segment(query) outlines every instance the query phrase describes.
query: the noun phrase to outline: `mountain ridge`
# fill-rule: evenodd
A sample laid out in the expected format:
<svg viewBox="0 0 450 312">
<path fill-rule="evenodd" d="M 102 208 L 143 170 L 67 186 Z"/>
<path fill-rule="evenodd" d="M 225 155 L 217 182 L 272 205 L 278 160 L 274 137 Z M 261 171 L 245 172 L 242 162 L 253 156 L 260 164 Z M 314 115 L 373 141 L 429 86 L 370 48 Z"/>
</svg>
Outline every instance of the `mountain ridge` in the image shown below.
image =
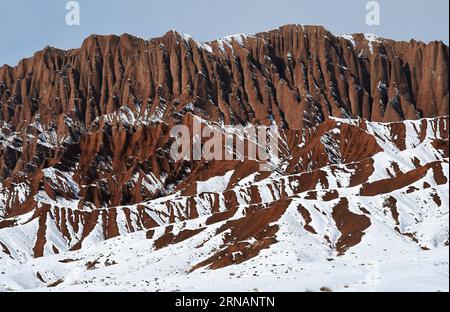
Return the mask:
<svg viewBox="0 0 450 312">
<path fill-rule="evenodd" d="M 83 43 L 81 48 L 79 49 L 70 50 L 66 52 L 59 50 L 56 54 L 60 53 L 64 54 L 68 54 L 69 56 L 73 54 L 80 54 L 82 49 L 86 49 L 90 45 L 99 46 L 97 45 L 107 44 L 104 42 L 108 42 L 108 44 L 110 44 L 114 45 L 123 42 L 124 49 L 127 50 L 126 47 L 127 46 L 133 42 L 139 42 L 138 46 L 140 46 L 147 44 L 151 42 L 158 42 L 164 39 L 164 38 L 168 39 L 175 33 L 170 31 L 163 36 L 164 37 L 150 39 L 150 40 L 139 39 L 138 37 L 130 36 L 131 35 L 113 36 L 114 37 L 108 36 L 92 36 L 86 39 Z M 306 35 L 306 33 L 311 36 L 316 32 L 320 33 L 319 43 L 316 43 L 316 45 L 319 44 L 319 46 L 323 45 L 327 40 L 323 38 L 330 36 L 334 36 L 333 35 L 322 27 L 311 27 L 305 26 L 305 29 L 301 26 L 293 27 L 295 26 L 286 26 L 279 29 L 268 32 L 256 34 L 255 36 L 259 36 L 262 40 L 266 40 L 264 37 L 270 36 L 270 34 L 274 34 L 277 36 L 282 36 L 284 37 L 288 35 L 283 34 L 283 31 L 287 32 L 291 32 L 291 36 L 292 36 L 292 32 L 300 32 L 304 31 Z M 437 50 L 438 48 L 438 51 L 443 49 L 446 50 L 443 59 L 440 64 L 440 68 L 441 66 L 443 71 L 440 75 L 442 76 L 446 66 L 448 67 L 447 62 L 448 64 L 448 47 L 442 44 L 437 43 L 431 43 L 427 45 L 426 45 L 419 43 L 409 42 L 411 43 L 400 42 L 395 44 L 400 46 L 400 48 L 397 48 L 401 50 L 402 46 L 406 44 L 408 48 L 412 48 L 413 50 L 416 45 L 417 45 L 422 49 L 426 48 L 427 49 L 435 50 L 436 49 L 435 45 L 438 45 Z M 419 91 L 411 90 L 407 92 L 401 90 L 400 94 L 407 97 L 411 97 L 411 100 L 417 104 L 417 102 L 421 102 L 422 100 L 420 98 L 420 94 L 415 95 L 414 93 L 419 93 Z M 448 114 L 448 108 L 447 111 L 445 110 L 446 108 L 444 104 L 442 108 L 442 105 L 437 105 L 441 107 L 434 111 L 434 116 L 441 115 L 446 115 L 445 112 Z M 443 83 L 444 87 L 443 91 L 440 92 L 440 97 L 441 99 L 446 96 L 448 92 L 449 91 L 445 89 L 445 80 Z M 363 39 L 365 37 L 363 36 L 362 38 L 358 39 L 358 45 L 367 45 L 367 40 Z M 414 84 L 414 83 L 411 77 L 410 81 L 403 82 L 409 86 L 406 86 L 405 84 L 405 88 L 410 89 L 412 88 L 412 84 Z M 276 72 L 280 74 L 283 81 L 286 81 L 286 74 L 285 72 L 284 74 L 282 70 L 280 71 L 278 68 Z M 370 120 L 370 119 L 372 112 L 368 115 L 364 116 L 360 110 L 359 112 L 353 110 L 353 114 L 363 115 L 363 116 Z M 297 81 L 293 83 L 289 81 L 287 81 L 289 85 L 290 88 L 294 87 L 298 88 L 299 86 Z M 389 84 L 385 83 L 386 86 L 391 88 L 392 90 L 385 90 L 385 92 L 391 93 L 396 91 L 392 87 L 392 83 Z M 427 111 L 423 113 L 421 117 L 433 117 L 432 113 L 428 111 Z M 344 99 L 339 99 L 339 101 L 343 101 L 345 105 L 346 104 L 349 105 L 350 99 L 351 98 L 342 98 Z M 393 94 L 388 94 L 388 99 L 383 99 L 379 99 L 385 102 L 389 99 L 390 100 L 394 97 L 395 93 Z M 38 54 L 34 56 L 39 59 L 39 56 L 49 50 L 49 49 L 36 53 Z M 354 48 L 363 51 L 368 47 L 366 46 L 362 46 L 358 47 Z M 175 90 L 170 90 L 169 94 L 173 97 L 177 97 L 177 94 L 170 94 L 172 93 L 176 93 Z M 179 33 L 176 40 L 181 41 L 180 39 L 186 40 L 186 38 L 180 38 L 183 36 Z M 395 43 L 395 41 L 387 40 L 388 39 L 384 39 L 381 41 L 390 43 L 391 44 Z M 311 89 L 307 87 L 306 88 L 302 93 L 300 89 L 300 91 L 301 95 L 305 96 L 305 92 Z M 256 60 L 258 61 L 255 61 L 257 66 L 262 66 L 262 62 L 260 60 Z M 281 53 L 276 53 L 277 57 L 281 57 L 279 55 L 282 57 L 285 57 L 284 53 L 279 52 Z M 330 96 L 330 95 L 325 94 L 326 98 L 327 97 L 326 101 L 331 101 Z M 197 42 L 192 39 L 194 43 L 195 42 L 201 47 L 205 44 L 203 43 L 199 43 Z M 32 58 L 27 60 L 21 61 L 26 63 L 30 62 L 34 59 Z M 410 117 L 414 117 L 414 115 L 410 115 L 412 114 L 406 112 L 402 112 L 402 114 L 409 114 L 408 116 Z M 343 37 L 332 37 L 335 39 L 332 41 L 339 40 Z M 139 52 L 139 48 L 138 47 L 138 52 L 141 53 L 145 53 L 149 51 L 147 50 L 146 50 Z M 211 41 L 212 44 L 220 42 L 220 40 L 215 40 L 217 41 Z M 364 106 L 369 104 L 361 104 L 359 100 L 357 105 L 362 105 Z M 347 45 L 350 41 L 348 39 L 344 39 Z M 369 97 L 369 101 L 371 97 L 376 98 L 372 93 Z M 169 71 L 168 75 L 168 78 L 171 78 L 171 73 Z M 401 78 L 397 77 L 396 80 L 400 80 L 405 78 Z M 363 81 L 361 81 L 355 86 L 357 87 Z M 215 102 L 218 102 L 217 95 L 216 96 Z M 390 76 L 388 72 L 382 75 L 387 75 Z M 370 93 L 376 92 L 376 88 L 374 91 L 370 91 Z M 324 114 L 327 115 L 327 111 L 324 111 Z M 312 93 L 313 93 L 314 90 L 308 91 Z M 394 80 L 394 82 L 400 83 L 400 82 Z M 445 104 L 446 99 L 443 99 L 443 100 Z M 312 35 L 308 33 L 312 31 Z M 25 65 L 21 67 L 29 67 Z M 214 78 L 208 77 L 208 79 L 212 79 Z M 339 86 L 338 89 L 339 89 L 343 88 Z M 383 104 L 383 106 L 388 104 L 384 103 Z M 401 118 L 399 117 L 395 117 L 396 119 Z M 235 40 L 237 39 L 231 39 L 231 41 Z M 272 40 L 275 42 L 276 38 Z M 95 54 L 93 50 L 91 53 Z M 330 84 L 328 83 L 327 83 L 329 88 Z M 344 92 L 348 94 L 349 91 Z M 248 48 L 249 47 L 244 47 L 244 49 Z M 15 68 L 10 68 L 10 70 L 14 69 Z M 8 70 L 3 70 L 3 72 L 7 71 Z M 242 59 L 239 56 L 238 59 Z M 97 73 L 98 76 L 101 73 Z M 342 89 L 338 91 L 342 92 Z M 157 91 L 153 91 L 154 94 Z M 286 63 L 285 59 L 283 62 Z M 120 93 L 118 96 L 121 97 Z M 230 102 L 229 98 L 227 101 Z M 285 52 L 287 53 L 285 54 L 289 53 L 291 52 Z M 21 66 L 19 62 L 19 67 Z M 348 107 L 345 109 L 348 110 Z M 310 39 L 309 41 L 314 39 Z M 350 95 L 346 95 L 346 97 L 348 96 Z M 332 48 L 334 49 L 333 45 Z M 418 51 L 421 53 L 423 52 Z M 418 81 L 416 84 L 419 83 Z M 369 89 L 373 89 L 373 86 L 372 88 Z M 407 100 L 404 99 L 406 102 Z M 196 67 L 198 67 L 197 64 Z M 193 77 L 190 78 L 193 79 Z M 99 90 L 96 91 L 99 92 Z M 383 96 L 386 97 L 386 95 Z M 86 101 L 86 99 L 83 100 Z M 289 100 L 292 101 L 292 99 Z M 360 35 L 355 35 L 358 36 Z M 98 41 L 100 40 L 101 42 Z M 437 52 L 432 52 L 435 53 Z M 285 66 L 287 65 L 282 65 Z M 415 65 L 410 65 L 413 66 Z M 191 75 L 193 74 L 192 72 Z M 187 82 L 182 82 L 185 83 Z M 434 89 L 433 87 L 432 90 Z M 371 100 L 374 101 L 376 100 Z M 406 110 L 408 109 L 403 109 Z M 393 117 L 388 117 L 391 118 Z M 380 121 L 382 120 L 377 120 Z"/>
<path fill-rule="evenodd" d="M 239 33 L 228 35 L 222 37 L 209 40 L 202 40 L 197 42 L 210 44 L 219 40 L 232 37 L 239 35 L 246 35 L 255 36 L 278 30 L 283 27 L 312 27 L 323 28 L 332 34 L 336 37 L 351 36 L 357 36 L 362 37 L 365 35 L 370 35 L 383 40 L 393 41 L 401 43 L 416 43 L 425 45 L 434 44 L 441 44 L 445 46 L 448 46 L 443 40 L 437 39 L 426 41 L 413 38 L 409 39 L 395 39 L 393 38 L 380 36 L 374 33 L 365 33 L 361 32 L 347 33 L 340 33 L 340 34 L 332 32 L 322 25 L 306 24 L 285 24 L 285 25 L 265 31 L 261 31 L 253 33 Z M 115 34 L 104 34 L 98 33 L 92 34 L 86 38 L 81 43 L 81 47 L 84 41 L 88 40 L 89 37 L 106 37 L 110 38 L 126 36 L 136 39 L 147 41 L 163 37 L 169 33 L 174 32 L 182 35 L 190 36 L 194 41 L 198 41 L 190 34 L 174 28 L 169 30 L 164 34 L 160 36 L 152 37 L 147 39 L 143 36 L 139 36 L 126 32 L 119 35 Z M 49 48 L 57 50 L 61 52 L 68 52 L 80 49 L 78 48 L 61 48 L 52 45 L 48 45 L 34 54 L 44 51 Z M 5 67 L 11 69 L 17 67 L 19 62 L 35 57 L 34 56 L 24 57 L 15 64 L 3 64 L 0 68 Z"/>
</svg>

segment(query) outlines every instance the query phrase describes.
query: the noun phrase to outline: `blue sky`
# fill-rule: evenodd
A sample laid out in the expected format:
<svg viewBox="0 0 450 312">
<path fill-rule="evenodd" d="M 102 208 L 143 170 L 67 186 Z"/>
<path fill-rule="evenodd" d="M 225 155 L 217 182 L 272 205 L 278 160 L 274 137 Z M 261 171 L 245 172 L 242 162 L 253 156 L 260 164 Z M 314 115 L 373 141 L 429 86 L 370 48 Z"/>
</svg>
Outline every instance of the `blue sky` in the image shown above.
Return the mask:
<svg viewBox="0 0 450 312">
<path fill-rule="evenodd" d="M 91 34 L 116 34 L 129 33 L 146 38 L 158 37 L 171 29 L 176 29 L 182 32 L 189 33 L 198 40 L 206 41 L 232 34 L 244 32 L 251 33 L 272 29 L 285 24 L 322 24 L 335 34 L 361 32 L 369 32 L 385 37 L 401 40 L 408 40 L 412 38 L 425 41 L 440 40 L 449 43 L 449 0 L 378 0 L 381 6 L 381 26 L 368 26 L 365 21 L 367 0 L 219 0 L 78 0 L 81 8 L 81 26 L 68 26 L 65 22 L 67 0 L 0 0 L 0 65 L 5 63 L 14 65 L 22 58 L 31 56 L 35 52 L 48 45 L 66 49 L 79 47 L 84 39 Z"/>
</svg>

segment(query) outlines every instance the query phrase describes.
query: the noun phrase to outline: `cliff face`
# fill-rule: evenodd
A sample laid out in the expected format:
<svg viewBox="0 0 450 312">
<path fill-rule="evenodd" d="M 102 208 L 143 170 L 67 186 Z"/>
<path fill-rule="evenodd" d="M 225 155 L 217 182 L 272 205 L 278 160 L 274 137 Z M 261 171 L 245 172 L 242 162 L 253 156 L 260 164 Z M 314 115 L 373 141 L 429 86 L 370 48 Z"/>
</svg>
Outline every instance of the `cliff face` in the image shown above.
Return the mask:
<svg viewBox="0 0 450 312">
<path fill-rule="evenodd" d="M 59 232 L 67 242 L 66 249 L 79 249 L 98 224 L 103 228 L 102 237 L 106 239 L 128 232 L 152 228 L 169 223 L 197 218 L 206 209 L 220 219 L 230 217 L 241 203 L 238 195 L 201 195 L 195 183 L 235 170 L 227 188 L 235 187 L 240 180 L 257 173 L 261 182 L 270 176 L 259 172 L 256 162 L 175 162 L 170 159 L 170 131 L 174 125 L 183 124 L 190 126 L 194 115 L 219 124 L 278 124 L 283 138 L 282 160 L 277 173 L 288 176 L 300 174 L 288 190 L 282 186 L 277 192 L 286 196 L 272 198 L 274 212 L 260 219 L 265 221 L 250 234 L 261 235 L 262 249 L 275 242 L 271 235 L 265 236 L 266 225 L 279 218 L 290 202 L 282 199 L 296 193 L 314 191 L 318 184 L 329 183 L 323 167 L 354 163 L 343 171 L 353 172 L 351 186 L 365 185 L 365 194 L 378 194 L 383 186 L 371 182 L 391 178 L 392 187 L 386 193 L 406 186 L 407 173 L 417 179 L 431 170 L 437 177 L 437 185 L 444 185 L 443 167 L 448 159 L 448 118 L 435 118 L 449 115 L 448 66 L 448 47 L 441 43 L 399 42 L 360 34 L 336 37 L 321 27 L 305 26 L 284 26 L 279 29 L 254 35 L 239 35 L 207 43 L 200 43 L 188 36 L 172 31 L 160 38 L 145 40 L 129 36 L 90 36 L 79 49 L 64 51 L 48 47 L 13 67 L 0 67 L 0 229 L 20 225 L 19 216 L 30 213 L 39 223 L 32 255 L 43 256 L 48 220 L 55 220 Z M 388 176 L 369 177 L 378 170 L 370 158 L 381 152 L 403 151 L 417 148 L 411 141 L 425 144 L 433 159 L 419 157 L 406 165 L 394 159 Z M 247 207 L 252 211 L 262 202 L 259 190 L 249 187 Z M 354 217 L 343 200 L 336 208 L 335 221 Z M 344 235 L 337 249 L 342 252 L 355 242 Z M 334 118 L 361 119 L 357 125 L 344 126 Z M 385 129 L 381 124 L 368 130 L 368 122 L 396 122 Z M 125 231 L 120 230 L 116 220 L 120 216 L 128 225 Z M 200 265 L 225 266 L 212 258 Z M 168 195 L 157 207 L 147 202 Z M 435 117 L 408 125 L 401 121 Z M 356 232 L 360 232 L 370 225 L 365 218 Z M 387 150 L 378 140 L 387 140 L 393 149 Z M 172 236 L 160 242 L 161 247 L 171 242 Z M 309 219 L 307 208 L 300 209 L 304 218 Z M 346 198 L 345 194 L 330 192 L 332 196 Z M 251 216 L 242 222 L 254 222 Z M 98 208 L 110 208 L 107 213 Z M 349 234 L 346 227 L 340 232 Z"/>
<path fill-rule="evenodd" d="M 322 121 L 329 116 L 362 117 L 372 121 L 394 121 L 448 115 L 448 47 L 442 43 L 398 42 L 360 34 L 336 37 L 321 27 L 286 26 L 276 30 L 251 36 L 239 35 L 208 43 L 198 43 L 191 38 L 172 31 L 159 38 L 147 41 L 127 35 L 118 36 L 90 36 L 78 50 L 62 51 L 48 47 L 13 68 L 5 66 L 0 69 L 1 115 L 3 121 L 12 122 L 16 131 L 32 123 L 38 114 L 46 124 L 64 114 L 87 127 L 100 115 L 112 113 L 123 105 L 143 115 L 146 110 L 153 112 L 164 99 L 168 113 L 190 102 L 200 105 L 213 116 L 222 118 L 228 123 L 248 121 L 266 123 L 268 115 L 273 114 L 276 121 L 290 128 L 297 128 Z"/>
</svg>

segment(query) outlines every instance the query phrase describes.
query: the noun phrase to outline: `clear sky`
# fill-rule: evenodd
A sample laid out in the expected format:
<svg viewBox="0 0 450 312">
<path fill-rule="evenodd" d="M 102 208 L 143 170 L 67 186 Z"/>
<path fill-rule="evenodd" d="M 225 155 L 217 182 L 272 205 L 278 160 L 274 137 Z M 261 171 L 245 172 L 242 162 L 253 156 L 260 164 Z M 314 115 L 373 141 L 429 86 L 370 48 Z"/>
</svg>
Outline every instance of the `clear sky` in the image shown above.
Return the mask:
<svg viewBox="0 0 450 312">
<path fill-rule="evenodd" d="M 406 40 L 413 38 L 424 41 L 441 40 L 448 44 L 449 40 L 449 0 L 379 0 L 381 22 L 381 26 L 367 26 L 366 21 L 366 3 L 370 0 L 187 0 L 78 0 L 81 10 L 81 26 L 68 26 L 65 21 L 67 12 L 65 8 L 67 0 L 0 0 L 0 66 L 5 63 L 14 65 L 22 58 L 31 56 L 35 52 L 48 45 L 66 49 L 79 47 L 84 39 L 91 34 L 117 34 L 128 33 L 145 38 L 157 37 L 172 29 L 191 34 L 197 40 L 206 41 L 237 33 L 252 33 L 272 29 L 285 24 L 314 24 L 323 25 L 335 34 L 361 32 L 368 32 L 393 39 Z"/>
</svg>

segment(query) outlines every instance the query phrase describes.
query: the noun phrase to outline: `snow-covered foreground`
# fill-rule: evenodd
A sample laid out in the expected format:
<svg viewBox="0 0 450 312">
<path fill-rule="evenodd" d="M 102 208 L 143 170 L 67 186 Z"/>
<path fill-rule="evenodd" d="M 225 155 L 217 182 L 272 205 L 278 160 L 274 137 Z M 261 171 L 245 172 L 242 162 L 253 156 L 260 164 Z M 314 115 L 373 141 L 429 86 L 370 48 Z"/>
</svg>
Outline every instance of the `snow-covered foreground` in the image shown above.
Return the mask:
<svg viewBox="0 0 450 312">
<path fill-rule="evenodd" d="M 187 274 L 191 261 L 202 258 L 202 254 L 189 247 L 201 242 L 198 238 L 157 251 L 153 250 L 152 241 L 145 238 L 145 232 L 140 232 L 100 243 L 89 250 L 36 259 L 23 264 L 18 264 L 12 261 L 3 261 L 1 265 L 0 290 L 5 291 L 185 291 L 193 292 L 202 291 L 278 291 L 319 291 L 327 289 L 334 291 L 449 291 L 449 247 L 444 247 L 429 251 L 399 249 L 391 256 L 380 253 L 364 258 L 352 253 L 342 257 L 330 258 L 324 261 L 315 261 L 306 255 L 291 248 L 295 242 L 282 242 L 262 252 L 256 257 L 244 263 L 217 270 L 209 270 L 201 269 Z"/>
<path fill-rule="evenodd" d="M 168 230 L 166 226 L 156 228 L 151 239 L 146 230 L 95 243 L 81 250 L 29 260 L 23 263 L 7 259 L 0 261 L 0 286 L 2 291 L 185 291 L 191 292 L 202 291 L 325 291 L 449 291 L 449 246 L 439 247 L 440 242 L 448 237 L 448 208 L 423 209 L 416 215 L 432 221 L 422 222 L 414 227 L 418 242 L 405 235 L 399 235 L 392 227 L 392 217 L 379 209 L 376 200 L 381 201 L 381 197 L 364 198 L 372 224 L 366 231 L 360 243 L 350 249 L 344 255 L 340 255 L 321 237 L 325 233 L 332 238 L 341 234 L 327 220 L 325 215 L 313 214 L 311 224 L 317 233 L 313 235 L 306 231 L 298 209 L 298 204 L 308 202 L 299 195 L 294 197 L 285 212 L 276 223 L 279 229 L 276 235 L 277 242 L 247 261 L 216 270 L 200 268 L 191 272 L 193 267 L 219 250 L 230 230 L 220 233 L 219 229 L 225 225 L 229 220 L 207 225 L 208 217 L 201 217 L 173 227 L 172 232 L 178 234 L 185 230 L 205 228 L 202 232 L 178 243 L 155 247 Z M 414 218 L 414 210 L 404 214 L 405 207 L 399 203 L 400 220 L 406 220 L 408 215 Z M 427 200 L 427 194 L 404 195 L 405 203 L 411 203 L 411 197 Z M 426 250 L 419 244 L 438 247 Z M 444 185 L 439 193 L 448 192 L 448 186 Z M 253 238 L 248 243 L 258 243 Z M 394 195 L 400 197 L 401 190 Z M 415 205 L 424 205 L 417 201 Z M 239 251 L 232 255 L 239 256 Z"/>
</svg>

